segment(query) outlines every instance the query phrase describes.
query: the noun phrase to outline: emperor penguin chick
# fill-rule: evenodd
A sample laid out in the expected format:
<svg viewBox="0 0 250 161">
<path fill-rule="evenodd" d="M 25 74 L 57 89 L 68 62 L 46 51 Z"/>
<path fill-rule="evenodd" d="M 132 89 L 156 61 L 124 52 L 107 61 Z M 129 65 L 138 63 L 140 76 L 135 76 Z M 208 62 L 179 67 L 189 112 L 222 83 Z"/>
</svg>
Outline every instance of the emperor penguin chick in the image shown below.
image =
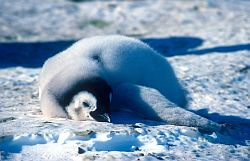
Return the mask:
<svg viewBox="0 0 250 161">
<path fill-rule="evenodd" d="M 85 120 L 110 121 L 109 117 L 110 95 L 112 95 L 112 89 L 124 83 L 128 83 L 153 88 L 159 91 L 165 98 L 179 106 L 185 106 L 186 102 L 185 94 L 175 75 L 173 70 L 167 60 L 162 56 L 146 44 L 141 41 L 136 39 L 118 35 L 112 35 L 108 36 L 99 36 L 83 39 L 75 43 L 69 48 L 50 58 L 46 61 L 42 68 L 39 81 L 39 95 L 43 114 L 49 117 L 67 117 L 78 120 Z"/>
</svg>

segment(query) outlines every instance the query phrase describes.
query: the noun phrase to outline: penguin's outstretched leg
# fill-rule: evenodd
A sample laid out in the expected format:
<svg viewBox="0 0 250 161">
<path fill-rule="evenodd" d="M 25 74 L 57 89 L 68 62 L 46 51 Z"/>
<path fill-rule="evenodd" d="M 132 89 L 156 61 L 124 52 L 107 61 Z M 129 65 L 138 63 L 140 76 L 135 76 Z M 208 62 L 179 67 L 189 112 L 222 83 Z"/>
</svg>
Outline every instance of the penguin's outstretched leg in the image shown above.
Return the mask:
<svg viewBox="0 0 250 161">
<path fill-rule="evenodd" d="M 198 115 L 180 107 L 179 107 L 165 98 L 160 92 L 155 89 L 137 85 L 125 83 L 120 85 L 113 89 L 113 97 L 112 104 L 121 104 L 126 105 L 126 107 L 147 119 L 166 122 L 164 123 L 168 124 L 182 126 L 196 127 L 200 130 L 204 132 L 214 132 L 221 131 L 221 125 L 205 118 Z"/>
</svg>

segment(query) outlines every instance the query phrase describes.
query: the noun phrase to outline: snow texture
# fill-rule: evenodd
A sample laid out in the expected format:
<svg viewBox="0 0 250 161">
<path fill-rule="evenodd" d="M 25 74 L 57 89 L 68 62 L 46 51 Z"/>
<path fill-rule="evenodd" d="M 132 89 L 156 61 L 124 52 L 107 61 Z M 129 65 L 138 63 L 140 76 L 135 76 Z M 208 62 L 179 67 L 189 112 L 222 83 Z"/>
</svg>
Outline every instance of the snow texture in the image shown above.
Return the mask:
<svg viewBox="0 0 250 161">
<path fill-rule="evenodd" d="M 0 0 L 0 140 L 1 160 L 65 160 L 187 160 L 240 160 L 247 161 L 250 157 L 250 90 L 250 18 L 249 10 L 250 2 L 246 0 L 236 0 L 172 1 L 159 0 L 151 1 L 118 1 L 50 0 L 37 1 L 29 0 Z M 122 34 L 139 38 L 167 58 L 173 67 L 181 83 L 187 91 L 189 104 L 187 110 L 221 124 L 226 123 L 230 130 L 223 133 L 206 134 L 193 127 L 167 125 L 139 118 L 135 113 L 123 112 L 114 112 L 112 116 L 113 124 L 90 121 L 77 121 L 62 119 L 53 119 L 45 118 L 41 113 L 38 98 L 38 75 L 43 62 L 49 57 L 63 50 L 80 38 L 96 35 L 100 34 Z"/>
</svg>

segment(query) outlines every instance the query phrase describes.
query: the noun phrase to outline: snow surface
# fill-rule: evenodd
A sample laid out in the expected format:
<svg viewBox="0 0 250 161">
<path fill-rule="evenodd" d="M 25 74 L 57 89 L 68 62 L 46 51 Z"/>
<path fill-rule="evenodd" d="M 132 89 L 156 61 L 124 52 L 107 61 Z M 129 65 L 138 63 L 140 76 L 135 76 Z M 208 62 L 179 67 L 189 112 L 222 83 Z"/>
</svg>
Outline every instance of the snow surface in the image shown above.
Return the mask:
<svg viewBox="0 0 250 161">
<path fill-rule="evenodd" d="M 1 160 L 133 160 L 249 160 L 250 156 L 250 90 L 250 16 L 249 11 L 250 1 L 244 0 L 226 0 L 217 1 L 213 0 L 199 1 L 167 1 L 163 0 L 149 1 L 88 1 L 76 2 L 76 0 L 45 0 L 41 1 L 25 0 L 0 0 L 0 140 Z M 175 70 L 178 78 L 188 92 L 189 110 L 219 123 L 231 124 L 231 129 L 229 133 L 219 133 L 205 134 L 200 132 L 195 128 L 167 125 L 138 118 L 135 114 L 117 112 L 112 115 L 113 124 L 87 121 L 85 122 L 62 119 L 51 119 L 43 117 L 39 108 L 37 85 L 38 76 L 42 63 L 49 57 L 64 49 L 80 38 L 100 34 L 123 34 L 138 37 L 151 46 L 167 58 Z"/>
</svg>

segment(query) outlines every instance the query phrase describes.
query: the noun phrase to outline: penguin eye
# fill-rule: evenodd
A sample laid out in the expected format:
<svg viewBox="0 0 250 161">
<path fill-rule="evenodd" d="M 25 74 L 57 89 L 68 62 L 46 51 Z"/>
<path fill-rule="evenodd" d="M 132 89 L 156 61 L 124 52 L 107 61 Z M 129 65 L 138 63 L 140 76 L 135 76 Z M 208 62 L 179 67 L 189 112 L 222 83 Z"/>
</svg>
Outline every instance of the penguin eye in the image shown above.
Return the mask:
<svg viewBox="0 0 250 161">
<path fill-rule="evenodd" d="M 89 108 L 90 107 L 89 103 L 85 102 L 82 102 L 82 105 L 85 107 Z"/>
</svg>

